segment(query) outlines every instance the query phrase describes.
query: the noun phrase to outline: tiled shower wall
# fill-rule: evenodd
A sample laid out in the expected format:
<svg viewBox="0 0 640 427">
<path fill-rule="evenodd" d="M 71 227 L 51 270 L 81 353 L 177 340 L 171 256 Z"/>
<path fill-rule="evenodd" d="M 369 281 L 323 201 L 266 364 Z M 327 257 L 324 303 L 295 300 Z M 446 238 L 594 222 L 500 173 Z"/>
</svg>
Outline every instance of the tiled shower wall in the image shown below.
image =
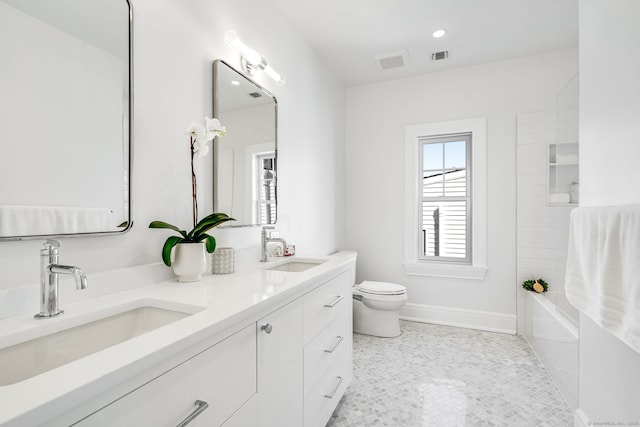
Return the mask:
<svg viewBox="0 0 640 427">
<path fill-rule="evenodd" d="M 542 277 L 549 285 L 549 291 L 545 296 L 550 300 L 571 319 L 577 323 L 578 311 L 567 301 L 564 290 L 564 278 L 566 263 L 570 212 L 573 206 L 547 206 L 547 144 L 557 142 L 557 120 L 559 116 L 557 110 L 521 114 L 517 116 L 517 269 L 519 333 L 523 333 L 522 327 L 524 323 L 521 317 L 524 312 L 524 291 L 519 286 L 524 280 Z"/>
</svg>

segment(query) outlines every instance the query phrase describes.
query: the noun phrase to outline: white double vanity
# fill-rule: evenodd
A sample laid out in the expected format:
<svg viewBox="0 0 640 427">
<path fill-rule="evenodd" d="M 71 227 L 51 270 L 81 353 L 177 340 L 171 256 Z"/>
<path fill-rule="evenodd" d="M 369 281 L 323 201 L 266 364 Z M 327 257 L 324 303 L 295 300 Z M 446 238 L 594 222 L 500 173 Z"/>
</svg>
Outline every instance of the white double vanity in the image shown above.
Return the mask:
<svg viewBox="0 0 640 427">
<path fill-rule="evenodd" d="M 0 321 L 0 426 L 7 426 L 220 426 L 325 426 L 351 379 L 352 326 L 351 291 L 355 276 L 356 253 L 345 251 L 328 256 L 305 259 L 291 258 L 246 266 L 229 275 L 211 275 L 196 283 L 180 284 L 173 279 L 136 287 L 136 273 L 122 278 L 118 286 L 122 291 L 111 293 L 95 290 L 86 298 L 65 304 L 64 288 L 60 300 L 66 314 L 51 319 L 37 320 L 29 313 Z"/>
<path fill-rule="evenodd" d="M 57 242 L 47 241 L 41 263 L 42 282 L 49 285 L 39 296 L 33 287 L 0 289 L 0 412 L 0 426 L 243 426 L 324 426 L 351 380 L 351 294 L 355 276 L 356 253 L 347 251 L 312 259 L 288 258 L 240 266 L 234 274 L 205 276 L 199 283 L 177 283 L 163 264 L 85 276 L 78 267 L 57 264 Z M 133 225 L 130 182 L 132 115 L 132 8 L 129 0 L 76 1 L 70 2 L 0 0 L 0 33 L 13 41 L 1 51 L 11 77 L 0 81 L 4 98 L 13 109 L 10 117 L 0 117 L 0 125 L 7 135 L 20 134 L 38 116 L 47 130 L 46 144 L 41 147 L 16 143 L 4 146 L 4 160 L 15 167 L 0 169 L 0 179 L 13 184 L 2 189 L 0 241 L 83 235 L 121 234 Z M 230 213 L 237 226 L 260 225 L 271 227 L 276 223 L 277 107 L 276 97 L 222 60 L 213 63 L 214 91 L 211 97 L 215 116 L 230 130 L 228 137 L 214 139 L 213 211 Z M 52 165 L 66 165 L 74 158 L 73 171 L 56 170 L 55 185 L 42 185 L 51 181 Z M 77 278 L 78 292 L 61 277 L 59 296 L 57 292 L 58 275 Z M 232 86 L 246 95 L 242 106 Z M 43 51 L 47 54 L 47 69 L 40 66 Z M 167 210 L 164 206 L 148 206 L 148 211 Z M 36 79 L 41 89 L 31 90 Z M 25 90 L 32 95 L 25 103 Z M 69 97 L 66 88 L 76 88 Z M 24 69 L 40 73 L 26 75 Z M 211 57 L 208 48 L 201 55 Z M 262 194 L 257 202 L 252 194 Z"/>
</svg>

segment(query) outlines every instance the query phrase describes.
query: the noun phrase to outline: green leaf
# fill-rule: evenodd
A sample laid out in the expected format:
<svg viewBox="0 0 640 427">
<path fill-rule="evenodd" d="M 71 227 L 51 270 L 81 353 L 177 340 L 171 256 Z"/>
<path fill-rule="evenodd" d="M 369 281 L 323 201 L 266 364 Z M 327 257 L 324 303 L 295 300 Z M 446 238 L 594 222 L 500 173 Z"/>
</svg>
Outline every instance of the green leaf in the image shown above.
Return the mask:
<svg viewBox="0 0 640 427">
<path fill-rule="evenodd" d="M 205 237 L 205 243 L 206 249 L 208 253 L 212 253 L 215 251 L 216 247 L 216 241 L 214 237 L 210 235 L 206 234 L 203 234 L 203 237 Z"/>
<path fill-rule="evenodd" d="M 186 237 L 187 239 L 197 241 L 203 240 L 199 238 L 209 230 L 225 222 L 230 221 L 235 221 L 235 219 L 230 217 L 226 214 L 222 213 L 213 213 L 200 220 L 198 223 L 190 233 Z"/>
<path fill-rule="evenodd" d="M 185 240 L 181 237 L 175 236 L 170 236 L 165 242 L 163 246 L 162 253 L 162 257 L 163 261 L 167 266 L 171 266 L 171 252 L 174 246 Z"/>
<path fill-rule="evenodd" d="M 188 238 L 187 234 L 185 230 L 181 230 L 177 227 L 163 221 L 154 221 L 149 224 L 149 228 L 158 228 L 169 229 L 173 230 L 177 232 L 186 239 L 187 238 Z"/>
</svg>

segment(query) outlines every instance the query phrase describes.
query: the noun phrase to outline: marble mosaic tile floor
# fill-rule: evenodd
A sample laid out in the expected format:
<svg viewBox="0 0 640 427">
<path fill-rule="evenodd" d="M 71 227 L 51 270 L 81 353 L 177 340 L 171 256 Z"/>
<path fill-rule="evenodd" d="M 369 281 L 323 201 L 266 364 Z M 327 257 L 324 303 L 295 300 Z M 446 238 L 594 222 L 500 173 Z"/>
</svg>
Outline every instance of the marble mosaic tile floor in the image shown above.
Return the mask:
<svg viewBox="0 0 640 427">
<path fill-rule="evenodd" d="M 355 377 L 326 427 L 406 426 L 411 427 L 497 426 L 514 427 L 544 426 L 555 427 L 573 426 L 572 412 L 523 337 L 450 327 L 401 321 L 402 334 L 399 338 L 388 339 L 354 334 L 353 364 Z"/>
</svg>

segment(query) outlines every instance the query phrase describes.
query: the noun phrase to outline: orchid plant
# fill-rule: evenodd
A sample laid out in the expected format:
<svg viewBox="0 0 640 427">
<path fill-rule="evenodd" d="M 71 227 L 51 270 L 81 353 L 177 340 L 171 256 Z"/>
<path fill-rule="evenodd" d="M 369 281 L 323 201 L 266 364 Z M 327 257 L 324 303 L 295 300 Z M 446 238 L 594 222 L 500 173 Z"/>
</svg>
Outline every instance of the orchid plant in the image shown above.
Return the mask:
<svg viewBox="0 0 640 427">
<path fill-rule="evenodd" d="M 190 137 L 191 157 L 192 196 L 193 204 L 193 227 L 195 228 L 197 221 L 198 214 L 197 197 L 197 182 L 194 165 L 194 159 L 196 155 L 199 157 L 205 157 L 209 151 L 209 147 L 208 143 L 217 136 L 221 137 L 226 135 L 226 129 L 217 118 L 211 118 L 205 117 L 206 127 L 196 123 L 191 123 L 186 132 Z"/>
<path fill-rule="evenodd" d="M 186 132 L 190 140 L 190 161 L 191 169 L 193 226 L 192 230 L 188 232 L 163 221 L 154 221 L 149 224 L 149 228 L 161 228 L 175 230 L 180 236 L 170 236 L 163 245 L 162 256 L 163 261 L 167 266 L 171 266 L 171 252 L 174 246 L 179 243 L 192 243 L 205 241 L 205 246 L 208 253 L 214 253 L 216 245 L 216 239 L 206 232 L 224 222 L 236 220 L 223 213 L 212 213 L 198 222 L 197 187 L 197 179 L 194 164 L 195 157 L 205 157 L 209 151 L 209 144 L 216 136 L 221 137 L 226 135 L 226 129 L 218 119 L 205 117 L 205 126 L 192 122 Z"/>
</svg>

